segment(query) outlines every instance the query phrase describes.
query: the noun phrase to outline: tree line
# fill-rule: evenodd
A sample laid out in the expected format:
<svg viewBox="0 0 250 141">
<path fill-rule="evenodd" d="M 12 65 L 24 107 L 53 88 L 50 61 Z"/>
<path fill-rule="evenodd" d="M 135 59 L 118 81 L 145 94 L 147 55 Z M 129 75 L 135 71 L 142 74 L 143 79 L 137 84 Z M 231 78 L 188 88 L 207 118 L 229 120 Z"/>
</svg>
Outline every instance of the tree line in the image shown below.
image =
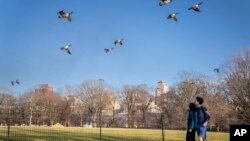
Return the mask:
<svg viewBox="0 0 250 141">
<path fill-rule="evenodd" d="M 250 124 L 250 48 L 234 55 L 220 68 L 220 72 L 212 77 L 205 76 L 197 73 L 189 72 L 184 72 L 180 73 L 179 80 L 172 86 L 168 92 L 156 97 L 150 88 L 144 84 L 134 85 L 125 85 L 121 90 L 117 90 L 103 81 L 97 80 L 89 80 L 84 82 L 78 86 L 68 86 L 61 91 L 53 91 L 41 89 L 38 87 L 28 91 L 18 96 L 15 95 L 6 89 L 0 87 L 0 127 L 8 124 L 12 125 L 27 126 L 51 126 L 57 123 L 67 126 L 119 127 L 136 128 L 161 128 L 162 123 L 168 129 L 186 129 L 187 111 L 188 104 L 194 100 L 196 96 L 202 96 L 205 100 L 205 106 L 208 108 L 211 115 L 210 128 L 217 131 L 224 130 L 228 130 L 230 124 Z"/>
</svg>

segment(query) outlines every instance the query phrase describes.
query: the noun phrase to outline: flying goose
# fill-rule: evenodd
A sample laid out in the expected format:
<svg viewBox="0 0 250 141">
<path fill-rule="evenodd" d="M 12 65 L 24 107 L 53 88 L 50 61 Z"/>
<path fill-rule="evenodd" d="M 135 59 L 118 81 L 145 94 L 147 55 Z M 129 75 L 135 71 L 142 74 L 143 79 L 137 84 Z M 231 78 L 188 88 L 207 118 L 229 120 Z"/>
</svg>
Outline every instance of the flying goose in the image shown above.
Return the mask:
<svg viewBox="0 0 250 141">
<path fill-rule="evenodd" d="M 166 5 L 172 2 L 172 0 L 160 0 L 162 1 L 158 4 L 161 6 L 162 6 Z"/>
<path fill-rule="evenodd" d="M 11 83 L 12 87 L 13 86 L 16 84 L 20 84 L 19 80 L 15 79 L 17 80 L 12 80 Z"/>
<path fill-rule="evenodd" d="M 178 21 L 177 16 L 178 13 L 173 13 L 169 14 L 170 15 L 166 18 L 168 19 L 172 19 L 177 22 Z"/>
<path fill-rule="evenodd" d="M 193 10 L 197 12 L 201 12 L 199 8 L 199 6 L 203 4 L 203 2 L 201 2 L 199 3 L 194 5 L 187 9 L 189 10 Z"/>
<path fill-rule="evenodd" d="M 114 41 L 114 44 L 117 45 L 123 45 L 123 43 L 124 39 L 118 39 Z"/>
<path fill-rule="evenodd" d="M 60 11 L 56 14 L 58 14 L 58 18 L 64 18 L 68 20 L 70 23 L 72 21 L 71 14 L 73 14 L 73 12 L 66 12 L 63 10 Z"/>
<path fill-rule="evenodd" d="M 71 53 L 70 49 L 71 45 L 66 45 L 60 48 L 60 49 L 65 51 L 69 54 L 71 55 Z"/>
<path fill-rule="evenodd" d="M 213 71 L 217 73 L 221 72 L 220 71 L 219 68 L 215 68 Z"/>
<path fill-rule="evenodd" d="M 112 51 L 113 51 L 114 47 L 110 48 L 106 48 L 104 49 L 106 53 L 108 53 Z"/>
<path fill-rule="evenodd" d="M 104 79 L 100 78 L 101 79 L 97 79 L 99 80 L 97 81 L 104 82 Z"/>
</svg>

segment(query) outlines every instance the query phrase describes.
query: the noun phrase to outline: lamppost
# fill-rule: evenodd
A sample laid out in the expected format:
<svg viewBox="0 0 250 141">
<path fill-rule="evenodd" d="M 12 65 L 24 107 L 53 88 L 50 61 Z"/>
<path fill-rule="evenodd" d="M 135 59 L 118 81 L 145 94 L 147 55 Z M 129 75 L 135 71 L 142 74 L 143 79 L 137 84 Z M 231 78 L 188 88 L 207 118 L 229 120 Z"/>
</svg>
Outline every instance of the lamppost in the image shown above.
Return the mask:
<svg viewBox="0 0 250 141">
<path fill-rule="evenodd" d="M 102 140 L 102 98 L 103 92 L 101 89 L 100 93 L 100 97 L 99 101 L 100 99 L 99 103 L 100 101 L 99 106 L 99 111 L 100 109 L 99 114 L 99 122 L 100 136 L 100 141 Z M 104 85 L 102 83 L 105 81 L 102 79 L 98 79 L 98 81 L 102 84 L 99 88 L 100 91 L 100 87 Z"/>
</svg>

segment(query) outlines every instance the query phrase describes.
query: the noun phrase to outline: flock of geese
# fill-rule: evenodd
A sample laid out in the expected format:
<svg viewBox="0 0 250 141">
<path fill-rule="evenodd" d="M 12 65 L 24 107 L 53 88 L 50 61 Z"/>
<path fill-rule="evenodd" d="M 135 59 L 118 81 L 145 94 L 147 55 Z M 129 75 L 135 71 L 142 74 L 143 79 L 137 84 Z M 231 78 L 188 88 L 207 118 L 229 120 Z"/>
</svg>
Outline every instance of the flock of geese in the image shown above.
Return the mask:
<svg viewBox="0 0 250 141">
<path fill-rule="evenodd" d="M 73 12 L 67 12 L 63 10 L 59 11 L 57 14 L 59 19 L 65 19 L 69 21 L 70 23 L 72 20 L 72 16 Z M 60 48 L 60 50 L 64 51 L 70 55 L 72 54 L 70 49 L 72 46 L 73 45 L 70 44 L 66 45 Z M 124 44 L 124 39 L 122 38 L 118 39 L 117 38 L 114 42 L 114 45 L 117 46 L 123 46 Z M 13 80 L 10 82 L 12 86 L 19 85 L 20 83 L 21 82 L 17 79 Z M 108 53 L 112 52 L 115 48 L 116 47 L 113 47 L 109 48 L 104 48 L 104 50 L 107 54 Z"/>
<path fill-rule="evenodd" d="M 188 10 L 192 10 L 196 12 L 201 12 L 200 8 L 199 8 L 201 4 L 202 6 L 203 2 L 200 2 L 200 3 L 192 5 L 192 6 L 188 8 Z M 170 13 L 167 18 L 168 19 L 172 19 L 177 22 L 178 20 L 177 15 L 180 13 Z M 165 6 L 170 4 L 173 0 L 161 0 L 159 4 L 161 6 Z"/>
<path fill-rule="evenodd" d="M 67 19 L 70 23 L 72 20 L 72 16 L 70 16 L 74 13 L 72 12 L 67 12 L 63 10 L 60 11 L 56 14 L 58 14 L 58 18 L 63 19 Z M 66 45 L 62 47 L 61 46 L 61 50 L 65 51 L 66 52 L 70 55 L 71 55 L 70 47 L 73 45 Z M 114 41 L 114 43 L 117 47 L 118 45 L 121 46 L 124 44 L 124 39 L 118 39 Z M 114 49 L 114 47 L 110 47 L 112 48 L 104 48 L 104 51 L 107 53 L 112 52 Z"/>
<path fill-rule="evenodd" d="M 201 12 L 200 7 L 201 4 L 202 6 L 203 2 L 198 2 L 200 3 L 195 4 L 188 8 L 188 10 L 192 10 L 196 12 Z M 177 22 L 178 20 L 177 15 L 180 13 L 170 13 L 167 18 L 167 19 L 171 19 Z M 159 3 L 160 6 L 165 6 L 170 4 L 173 0 L 161 0 Z M 220 71 L 220 69 L 219 68 L 215 68 L 212 70 L 216 73 L 219 73 Z"/>
<path fill-rule="evenodd" d="M 57 13 L 59 19 L 65 19 L 69 21 L 70 23 L 72 20 L 72 16 L 73 12 L 67 12 L 63 10 L 62 10 Z M 108 53 L 112 52 L 115 48 L 117 46 L 123 46 L 124 44 L 124 39 L 120 38 L 121 39 L 116 39 L 114 42 L 115 47 L 108 48 L 104 48 L 104 50 L 107 54 Z M 202 2 L 199 3 L 194 5 L 188 8 L 188 10 L 192 10 L 196 12 L 201 12 L 200 8 L 199 7 L 204 3 Z M 66 45 L 60 48 L 63 52 L 64 51 L 70 55 L 72 54 L 70 48 L 73 46 L 70 44 L 68 45 Z M 172 13 L 166 18 L 168 19 L 172 19 L 177 22 L 178 20 L 177 15 L 180 13 Z M 161 0 L 159 4 L 161 6 L 165 6 L 170 4 L 173 0 Z M 20 81 L 17 79 L 11 81 L 11 85 L 14 86 L 20 84 Z M 213 71 L 217 73 L 219 73 L 220 70 L 217 68 L 216 67 Z"/>
</svg>

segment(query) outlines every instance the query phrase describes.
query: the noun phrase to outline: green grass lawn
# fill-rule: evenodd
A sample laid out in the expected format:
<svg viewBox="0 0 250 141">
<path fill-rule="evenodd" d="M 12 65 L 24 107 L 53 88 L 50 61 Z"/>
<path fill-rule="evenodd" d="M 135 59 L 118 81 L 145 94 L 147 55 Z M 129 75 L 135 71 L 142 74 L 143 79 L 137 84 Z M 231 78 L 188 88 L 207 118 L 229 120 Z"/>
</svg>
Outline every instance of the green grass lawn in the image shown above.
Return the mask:
<svg viewBox="0 0 250 141">
<path fill-rule="evenodd" d="M 11 127 L 10 134 L 10 141 L 95 141 L 99 140 L 99 128 L 92 128 L 70 127 L 61 128 L 45 127 Z M 161 141 L 161 130 L 147 129 L 131 129 L 109 128 L 103 128 L 103 141 Z M 165 135 L 166 141 L 185 141 L 185 131 L 170 130 L 166 130 Z M 208 136 L 208 141 L 229 141 L 229 133 L 223 133 L 209 132 L 207 136 Z M 4 141 L 7 140 L 7 127 L 0 127 L 0 141 Z"/>
</svg>

